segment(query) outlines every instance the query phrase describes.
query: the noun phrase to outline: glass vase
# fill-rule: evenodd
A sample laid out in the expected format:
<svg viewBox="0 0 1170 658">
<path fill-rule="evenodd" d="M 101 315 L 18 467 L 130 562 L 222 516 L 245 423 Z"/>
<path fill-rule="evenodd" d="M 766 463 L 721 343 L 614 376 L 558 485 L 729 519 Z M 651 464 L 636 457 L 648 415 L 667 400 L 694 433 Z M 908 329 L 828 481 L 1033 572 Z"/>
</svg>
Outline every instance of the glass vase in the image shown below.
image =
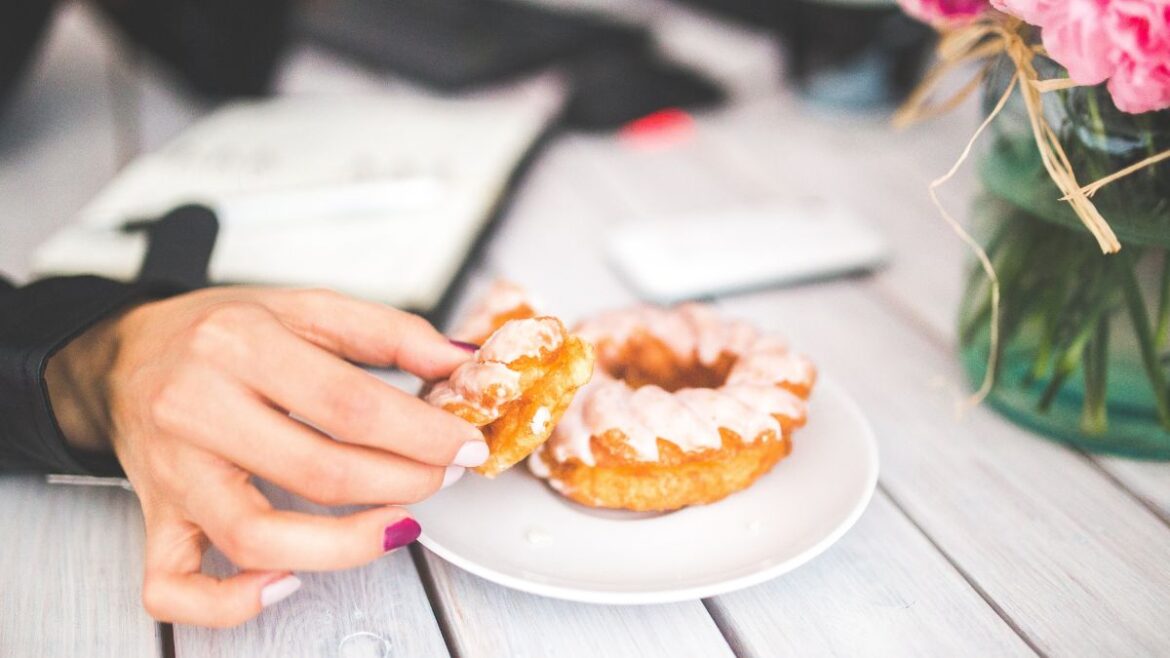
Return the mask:
<svg viewBox="0 0 1170 658">
<path fill-rule="evenodd" d="M 1152 459 L 1170 459 L 1170 183 L 1170 165 L 1163 161 L 1102 188 L 1093 200 L 1123 244 L 1119 254 L 1105 255 L 1062 197 L 1042 163 L 1018 90 L 990 129 L 990 145 L 978 166 L 983 191 L 974 208 L 974 229 L 995 268 L 1001 291 L 996 372 L 988 403 L 1015 422 L 1086 450 Z M 1080 87 L 1044 95 L 1044 115 L 1056 132 L 1081 184 L 1088 183 L 1170 147 L 1170 111 L 1131 116 L 1115 109 L 1104 87 Z M 959 343 L 964 367 L 976 387 L 984 380 L 991 348 L 991 287 L 981 268 L 971 266 L 959 314 Z M 984 108 L 989 111 L 1005 91 L 1011 70 L 1003 63 L 984 82 Z M 1053 63 L 1042 63 L 1041 77 L 1060 77 Z"/>
</svg>

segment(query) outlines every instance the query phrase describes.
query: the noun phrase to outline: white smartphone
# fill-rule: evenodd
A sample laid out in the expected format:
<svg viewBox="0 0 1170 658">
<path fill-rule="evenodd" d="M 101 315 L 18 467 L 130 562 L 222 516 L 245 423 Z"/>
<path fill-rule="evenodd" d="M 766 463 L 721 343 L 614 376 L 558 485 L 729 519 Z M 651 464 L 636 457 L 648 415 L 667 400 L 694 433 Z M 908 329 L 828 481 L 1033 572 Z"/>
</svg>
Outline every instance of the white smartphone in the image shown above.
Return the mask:
<svg viewBox="0 0 1170 658">
<path fill-rule="evenodd" d="M 611 262 L 625 280 L 643 297 L 662 304 L 770 286 L 820 279 L 877 268 L 886 261 L 890 252 L 885 238 L 865 220 L 842 206 L 823 202 L 795 203 L 747 208 L 630 223 L 617 228 L 609 237 L 607 247 Z"/>
</svg>

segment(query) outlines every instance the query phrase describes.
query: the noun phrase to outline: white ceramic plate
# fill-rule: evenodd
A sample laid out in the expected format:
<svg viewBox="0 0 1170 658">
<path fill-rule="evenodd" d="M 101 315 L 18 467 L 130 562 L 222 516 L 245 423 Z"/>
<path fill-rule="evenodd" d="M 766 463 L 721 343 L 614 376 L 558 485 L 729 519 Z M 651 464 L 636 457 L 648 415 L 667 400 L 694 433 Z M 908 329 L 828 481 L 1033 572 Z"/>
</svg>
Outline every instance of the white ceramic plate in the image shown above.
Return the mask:
<svg viewBox="0 0 1170 658">
<path fill-rule="evenodd" d="M 793 453 L 751 487 L 717 503 L 660 515 L 596 510 L 572 503 L 547 487 L 521 464 L 492 481 L 470 473 L 457 484 L 412 509 L 423 528 L 421 543 L 444 559 L 476 575 L 508 587 L 549 597 L 603 604 L 649 604 L 698 599 L 752 586 L 794 569 L 827 549 L 855 523 L 870 500 L 877 480 L 878 456 L 872 429 L 853 401 L 839 386 L 822 378 L 813 395 L 807 426 L 795 434 Z"/>
</svg>

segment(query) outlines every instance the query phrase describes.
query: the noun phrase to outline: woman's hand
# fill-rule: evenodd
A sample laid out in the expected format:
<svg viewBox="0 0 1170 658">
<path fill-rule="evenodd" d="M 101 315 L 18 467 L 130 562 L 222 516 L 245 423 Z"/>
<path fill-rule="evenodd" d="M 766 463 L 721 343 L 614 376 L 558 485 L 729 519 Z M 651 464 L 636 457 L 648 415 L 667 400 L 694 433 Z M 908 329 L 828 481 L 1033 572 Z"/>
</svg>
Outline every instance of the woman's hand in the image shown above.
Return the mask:
<svg viewBox="0 0 1170 658">
<path fill-rule="evenodd" d="M 212 626 L 233 626 L 257 615 L 264 606 L 292 593 L 300 585 L 292 570 L 333 570 L 364 564 L 416 538 L 420 528 L 405 510 L 388 504 L 419 502 L 486 459 L 489 450 L 477 428 L 384 383 L 349 362 L 399 367 L 427 379 L 445 376 L 469 356 L 417 316 L 324 291 L 213 288 L 137 307 L 87 332 L 52 358 L 47 375 L 51 399 L 65 434 L 77 449 L 100 450 L 108 438 L 142 503 L 147 537 L 143 600 L 148 613 L 161 620 Z M 251 481 L 253 474 L 320 505 L 367 504 L 376 506 L 341 518 L 275 510 Z M 222 581 L 200 573 L 202 556 L 209 540 L 242 570 Z"/>
</svg>

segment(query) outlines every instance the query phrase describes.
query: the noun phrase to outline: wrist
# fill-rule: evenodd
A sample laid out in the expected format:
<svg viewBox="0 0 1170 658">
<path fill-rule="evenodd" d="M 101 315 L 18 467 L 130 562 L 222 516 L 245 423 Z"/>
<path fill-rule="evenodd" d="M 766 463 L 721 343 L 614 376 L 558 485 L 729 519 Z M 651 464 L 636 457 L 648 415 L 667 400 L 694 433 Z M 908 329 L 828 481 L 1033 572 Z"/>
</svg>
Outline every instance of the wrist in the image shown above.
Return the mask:
<svg viewBox="0 0 1170 658">
<path fill-rule="evenodd" d="M 85 452 L 111 452 L 110 423 L 107 376 L 111 369 L 118 351 L 117 323 L 126 311 L 122 311 L 96 324 L 72 340 L 50 357 L 46 367 L 45 381 L 54 415 L 69 448 Z"/>
</svg>

